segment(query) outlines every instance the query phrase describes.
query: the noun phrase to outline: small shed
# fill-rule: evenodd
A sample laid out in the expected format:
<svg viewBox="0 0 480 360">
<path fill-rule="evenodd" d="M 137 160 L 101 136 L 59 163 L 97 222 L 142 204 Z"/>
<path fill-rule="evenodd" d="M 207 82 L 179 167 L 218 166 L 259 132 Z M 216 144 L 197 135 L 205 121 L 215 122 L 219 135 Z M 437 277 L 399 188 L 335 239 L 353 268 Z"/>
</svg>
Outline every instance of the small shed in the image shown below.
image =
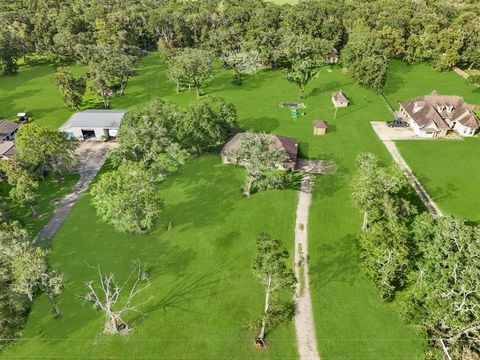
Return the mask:
<svg viewBox="0 0 480 360">
<path fill-rule="evenodd" d="M 313 127 L 314 135 L 325 135 L 328 127 L 327 121 L 321 120 L 315 120 L 313 123 Z"/>
<path fill-rule="evenodd" d="M 340 107 L 347 107 L 349 103 L 349 101 L 348 99 L 342 91 L 342 90 L 339 91 L 332 94 L 332 103 L 333 103 L 335 107 L 339 108 Z"/>
</svg>

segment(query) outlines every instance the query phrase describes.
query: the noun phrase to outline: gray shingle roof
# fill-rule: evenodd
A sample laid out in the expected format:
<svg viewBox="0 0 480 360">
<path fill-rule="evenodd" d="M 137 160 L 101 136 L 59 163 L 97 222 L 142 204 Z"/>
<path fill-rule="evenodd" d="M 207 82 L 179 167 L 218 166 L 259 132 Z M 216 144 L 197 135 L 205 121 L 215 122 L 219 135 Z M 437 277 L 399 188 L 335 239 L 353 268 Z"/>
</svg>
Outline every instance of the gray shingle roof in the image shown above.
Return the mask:
<svg viewBox="0 0 480 360">
<path fill-rule="evenodd" d="M 72 128 L 93 128 L 116 129 L 120 128 L 121 121 L 124 116 L 128 111 L 124 110 L 86 110 L 84 111 L 75 113 L 60 128 L 60 130 L 66 130 Z"/>
<path fill-rule="evenodd" d="M 0 120 L 0 140 L 2 140 L 8 136 L 17 129 L 19 128 L 19 125 L 16 123 L 9 120 Z"/>
</svg>

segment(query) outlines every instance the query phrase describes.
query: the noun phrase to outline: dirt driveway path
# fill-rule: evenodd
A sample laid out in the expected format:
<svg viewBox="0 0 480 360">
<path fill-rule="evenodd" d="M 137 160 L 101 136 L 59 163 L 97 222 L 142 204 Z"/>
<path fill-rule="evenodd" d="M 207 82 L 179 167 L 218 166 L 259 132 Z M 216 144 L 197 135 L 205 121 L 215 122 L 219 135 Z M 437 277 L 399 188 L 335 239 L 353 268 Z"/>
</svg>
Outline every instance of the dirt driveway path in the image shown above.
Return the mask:
<svg viewBox="0 0 480 360">
<path fill-rule="evenodd" d="M 300 360 L 319 360 L 320 358 L 318 350 L 314 324 L 309 282 L 308 257 L 308 236 L 307 232 L 309 212 L 312 197 L 311 192 L 311 182 L 310 175 L 304 175 L 298 201 L 296 216 L 295 233 L 295 253 L 294 258 L 295 264 L 294 268 L 296 276 L 298 280 L 294 296 L 295 308 L 295 325 L 298 351 Z"/>
<path fill-rule="evenodd" d="M 297 346 L 300 360 L 320 360 L 317 344 L 310 290 L 308 259 L 308 236 L 307 231 L 308 227 L 309 211 L 312 199 L 314 177 L 319 174 L 325 174 L 334 171 L 335 165 L 330 161 L 302 159 L 298 159 L 296 170 L 303 173 L 299 195 L 296 214 L 294 256 L 294 268 L 295 274 L 298 280 L 294 295 L 295 313 L 295 323 Z"/>
<path fill-rule="evenodd" d="M 117 143 L 109 142 L 99 142 L 87 141 L 81 143 L 77 151 L 79 155 L 79 163 L 76 170 L 80 175 L 80 179 L 73 187 L 70 192 L 60 202 L 57 208 L 48 222 L 35 238 L 34 242 L 39 242 L 46 241 L 52 238 L 71 211 L 73 207 L 80 197 L 86 191 L 98 172 L 105 162 L 107 151 L 117 145 Z"/>
<path fill-rule="evenodd" d="M 393 141 L 388 141 L 384 140 L 383 142 L 385 146 L 390 153 L 394 160 L 400 167 L 416 192 L 424 204 L 427 209 L 431 214 L 443 217 L 443 213 L 436 203 L 432 199 L 423 186 L 413 173 L 413 172 L 403 157 Z"/>
</svg>

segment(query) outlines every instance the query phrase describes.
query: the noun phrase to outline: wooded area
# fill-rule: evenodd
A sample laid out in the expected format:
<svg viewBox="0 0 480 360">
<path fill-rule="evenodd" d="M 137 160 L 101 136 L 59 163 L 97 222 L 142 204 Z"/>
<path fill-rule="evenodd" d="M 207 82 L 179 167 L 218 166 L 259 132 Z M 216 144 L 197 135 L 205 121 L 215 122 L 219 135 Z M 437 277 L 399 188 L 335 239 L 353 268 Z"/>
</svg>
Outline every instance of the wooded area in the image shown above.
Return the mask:
<svg viewBox="0 0 480 360">
<path fill-rule="evenodd" d="M 279 5 L 259 0 L 216 0 L 194 1 L 170 0 L 71 0 L 0 0 L 0 72 L 13 76 L 21 64 L 48 62 L 59 66 L 54 80 L 62 95 L 65 105 L 78 110 L 88 85 L 107 109 L 113 96 L 123 95 L 141 57 L 150 51 L 159 51 L 168 66 L 168 79 L 176 84 L 178 90 L 194 87 L 199 97 L 187 109 L 158 99 L 128 114 L 119 133 L 120 147 L 109 155 L 113 170 L 102 175 L 91 192 L 98 214 L 121 232 L 143 233 L 149 231 L 161 215 L 162 199 L 149 196 L 167 176 L 175 172 L 187 159 L 211 150 L 224 143 L 238 126 L 234 105 L 214 97 L 200 97 L 203 87 L 214 77 L 216 60 L 234 71 L 236 84 L 241 85 L 244 76 L 266 69 L 281 68 L 286 79 L 297 86 L 301 98 L 305 96 L 305 86 L 319 74 L 319 68 L 329 64 L 332 52 L 339 51 L 341 62 L 353 80 L 378 92 L 383 92 L 389 60 L 396 57 L 409 63 L 429 61 L 438 72 L 455 67 L 480 68 L 480 5 L 476 0 L 403 1 L 387 0 L 301 1 L 295 5 Z M 439 337 L 457 357 L 478 351 L 478 293 L 478 267 L 465 265 L 457 270 L 455 264 L 476 264 L 479 246 L 478 228 L 454 218 L 437 219 L 417 214 L 417 209 L 402 197 L 409 189 L 397 168 L 386 168 L 366 154 L 359 162 L 360 171 L 354 181 L 354 202 L 365 214 L 364 232 L 360 238 L 367 273 L 374 279 L 383 298 L 392 299 L 399 290 L 404 290 L 405 317 L 414 323 L 423 324 L 433 339 Z M 0 337 L 13 340 L 22 326 L 32 298 L 38 292 L 46 292 L 54 306 L 54 313 L 59 314 L 54 298 L 62 291 L 63 277 L 48 267 L 46 250 L 32 245 L 26 232 L 7 210 L 0 207 Z M 11 185 L 10 197 L 35 215 L 37 181 L 50 174 L 57 176 L 72 169 L 75 164 L 75 142 L 68 142 L 60 132 L 28 124 L 17 134 L 18 159 L 0 167 L 0 177 Z M 68 66 L 74 63 L 85 65 L 87 74 L 76 78 Z M 138 191 L 130 194 L 133 179 Z M 254 172 L 250 171 L 249 177 L 261 177 Z M 478 75 L 469 80 L 478 84 Z M 253 185 L 247 182 L 249 194 Z"/>
<path fill-rule="evenodd" d="M 72 61 L 88 65 L 92 86 L 107 105 L 113 90 L 123 93 L 129 77 L 133 74 L 136 58 L 149 50 L 180 48 L 200 48 L 222 56 L 226 66 L 234 68 L 237 74 L 237 82 L 241 81 L 241 65 L 247 63 L 258 69 L 257 58 L 267 67 L 285 67 L 288 71 L 287 78 L 299 83 L 301 88 L 312 74 L 311 70 L 326 60 L 334 48 L 340 51 L 341 60 L 355 81 L 382 92 L 389 58 L 395 57 L 411 62 L 429 60 L 437 70 L 446 70 L 455 66 L 480 67 L 480 5 L 475 0 L 407 1 L 324 1 L 306 0 L 294 5 L 279 5 L 259 0 L 208 0 L 204 1 L 152 0 L 99 1 L 75 0 L 67 2 L 51 0 L 22 1 L 0 0 L 0 61 L 4 73 L 15 73 L 21 58 L 28 62 L 54 60 L 60 64 Z"/>
</svg>

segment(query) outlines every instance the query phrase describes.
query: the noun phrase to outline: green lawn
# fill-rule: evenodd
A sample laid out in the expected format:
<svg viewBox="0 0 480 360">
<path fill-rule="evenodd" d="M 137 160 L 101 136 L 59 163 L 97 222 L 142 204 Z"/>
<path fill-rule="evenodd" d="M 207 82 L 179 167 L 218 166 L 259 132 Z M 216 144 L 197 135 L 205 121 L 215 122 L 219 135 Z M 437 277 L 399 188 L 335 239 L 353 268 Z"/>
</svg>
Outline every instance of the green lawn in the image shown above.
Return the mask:
<svg viewBox="0 0 480 360">
<path fill-rule="evenodd" d="M 397 142 L 397 146 L 429 193 L 445 213 L 454 215 L 474 221 L 480 221 L 480 168 L 480 138 L 461 141 L 441 141 L 437 142 L 423 141 L 407 141 Z"/>
<path fill-rule="evenodd" d="M 3 355 L 14 357 L 34 355 L 48 357 L 63 356 L 74 358 L 87 354 L 91 356 L 121 358 L 135 355 L 157 358 L 254 358 L 296 358 L 293 325 L 282 327 L 269 334 L 270 349 L 265 352 L 253 351 L 251 347 L 252 332 L 242 326 L 262 309 L 262 291 L 250 271 L 256 235 L 263 230 L 279 236 L 292 251 L 296 196 L 294 191 L 265 192 L 246 199 L 241 196 L 242 169 L 230 166 L 222 166 L 217 155 L 192 160 L 178 175 L 169 178 L 162 190 L 166 203 L 161 222 L 153 233 L 145 236 L 120 235 L 97 220 L 88 195 L 82 199 L 54 239 L 51 261 L 54 266 L 66 274 L 69 283 L 59 302 L 65 315 L 59 320 L 51 319 L 48 301 L 42 297 L 35 302 L 23 339 Z M 424 339 L 420 332 L 404 324 L 393 306 L 381 302 L 372 284 L 363 274 L 356 238 L 361 222 L 359 212 L 352 207 L 348 183 L 353 171 L 357 153 L 371 150 L 387 162 L 390 158 L 368 124 L 372 120 L 387 119 L 389 115 L 378 96 L 361 88 L 343 75 L 339 68 L 323 68 L 318 79 L 307 88 L 306 116 L 291 120 L 289 110 L 278 107 L 277 103 L 298 101 L 298 90 L 283 79 L 280 72 L 267 72 L 247 78 L 241 87 L 233 85 L 233 73 L 221 70 L 206 92 L 235 103 L 242 127 L 296 137 L 300 140 L 300 153 L 304 156 L 333 160 L 337 165 L 337 173 L 320 178 L 314 197 L 309 229 L 312 293 L 319 346 L 322 359 L 385 359 L 390 358 L 423 359 Z M 113 271 L 120 277 L 127 275 L 130 260 L 139 259 L 151 268 L 153 301 L 146 320 L 134 319 L 135 331 L 129 338 L 107 337 L 100 335 L 103 316 L 82 305 L 75 296 L 83 292 L 82 283 L 94 277 L 94 271 L 87 266 L 100 264 L 105 271 Z M 194 99 L 194 93 L 175 94 L 173 85 L 166 81 L 165 69 L 155 54 L 151 54 L 142 61 L 138 76 L 130 81 L 125 97 L 113 99 L 113 107 L 129 109 L 158 96 L 186 105 Z M 351 107 L 339 110 L 335 120 L 329 93 L 342 88 L 351 100 Z M 311 122 L 318 118 L 329 120 L 329 133 L 323 137 L 314 137 Z M 38 122 L 54 125 L 46 116 Z M 167 224 L 171 221 L 174 229 L 167 233 Z"/>
<path fill-rule="evenodd" d="M 244 198 L 241 193 L 243 169 L 221 165 L 218 156 L 203 156 L 188 163 L 179 175 L 166 180 L 161 193 L 165 200 L 165 210 L 155 231 L 145 236 L 118 235 L 111 227 L 99 222 L 92 209 L 89 196 L 83 197 L 55 238 L 51 260 L 52 265 L 66 275 L 68 282 L 64 293 L 58 301 L 64 316 L 57 320 L 51 318 L 49 301 L 44 297 L 39 298 L 34 304 L 24 336 L 25 340 L 2 355 L 18 358 L 36 356 L 76 358 L 84 356 L 120 358 L 139 357 L 172 359 L 193 356 L 200 358 L 296 358 L 296 353 L 293 326 L 283 326 L 269 336 L 270 348 L 265 352 L 254 350 L 252 345 L 255 334 L 243 327 L 262 310 L 262 290 L 250 270 L 254 255 L 255 239 L 259 232 L 266 231 L 281 239 L 291 248 L 294 224 L 295 191 L 266 192 L 250 198 Z M 145 319 L 130 317 L 136 330 L 128 337 L 101 335 L 103 316 L 87 305 L 83 306 L 77 295 L 84 293 L 83 282 L 95 278 L 95 271 L 88 266 L 101 265 L 103 272 L 114 272 L 120 280 L 125 278 L 134 260 L 140 261 L 150 272 L 152 284 L 145 296 L 155 296 L 145 309 L 148 315 Z M 166 232 L 170 220 L 173 228 Z"/>
<path fill-rule="evenodd" d="M 0 182 L 0 195 L 4 196 L 7 200 L 7 205 L 15 219 L 19 219 L 24 227 L 28 230 L 32 237 L 35 237 L 41 229 L 48 221 L 56 206 L 52 201 L 56 199 L 62 199 L 69 191 L 73 185 L 79 180 L 79 174 L 65 174 L 63 177 L 63 181 L 54 181 L 50 178 L 46 178 L 39 183 L 37 202 L 36 208 L 37 212 L 37 216 L 33 217 L 29 208 L 24 208 L 16 206 L 8 197 L 8 193 L 11 187 L 8 184 Z"/>
<path fill-rule="evenodd" d="M 478 185 L 480 178 L 480 138 L 476 138 L 459 141 L 398 141 L 397 145 L 405 158 L 429 193 L 445 213 L 476 221 L 480 221 L 480 189 Z M 435 90 L 440 94 L 460 95 L 469 103 L 480 104 L 480 88 L 475 87 L 453 72 L 447 72 L 439 73 L 430 69 L 426 64 L 411 66 L 396 61 L 391 63 L 391 71 L 388 76 L 385 93 L 392 106 L 398 98 L 403 101 L 414 97 L 427 94 Z M 416 86 L 406 86 L 411 83 Z"/>
</svg>

